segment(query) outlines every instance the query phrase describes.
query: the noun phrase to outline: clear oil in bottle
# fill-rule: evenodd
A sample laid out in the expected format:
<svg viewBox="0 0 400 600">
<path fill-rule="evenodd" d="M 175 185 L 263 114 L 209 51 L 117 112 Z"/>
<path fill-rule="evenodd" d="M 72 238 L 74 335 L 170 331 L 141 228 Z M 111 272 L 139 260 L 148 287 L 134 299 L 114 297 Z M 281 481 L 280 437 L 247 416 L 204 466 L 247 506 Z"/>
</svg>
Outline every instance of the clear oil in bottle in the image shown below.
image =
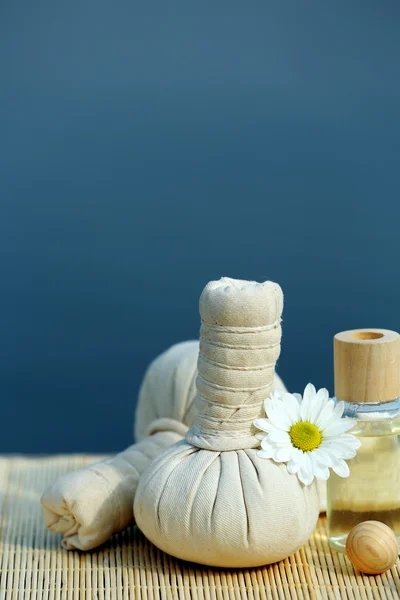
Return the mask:
<svg viewBox="0 0 400 600">
<path fill-rule="evenodd" d="M 351 475 L 347 478 L 341 478 L 332 472 L 328 481 L 328 505 L 327 510 L 329 526 L 329 544 L 339 550 L 344 550 L 347 536 L 354 526 L 364 521 L 371 520 L 381 521 L 390 527 L 395 533 L 400 543 L 400 439 L 399 430 L 400 420 L 388 420 L 384 425 L 382 421 L 369 422 L 366 427 L 361 420 L 351 434 L 357 434 L 361 442 L 361 446 L 358 450 L 356 457 L 348 461 Z M 400 417 L 400 403 L 398 403 L 397 409 Z"/>
</svg>

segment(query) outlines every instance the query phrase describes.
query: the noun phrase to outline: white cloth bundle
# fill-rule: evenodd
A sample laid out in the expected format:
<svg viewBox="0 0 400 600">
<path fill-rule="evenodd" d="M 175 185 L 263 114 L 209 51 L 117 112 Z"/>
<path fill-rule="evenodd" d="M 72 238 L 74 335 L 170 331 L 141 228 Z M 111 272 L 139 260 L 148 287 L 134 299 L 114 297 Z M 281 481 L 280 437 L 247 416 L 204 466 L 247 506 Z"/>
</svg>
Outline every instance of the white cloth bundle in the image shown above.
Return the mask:
<svg viewBox="0 0 400 600">
<path fill-rule="evenodd" d="M 140 475 L 153 459 L 184 436 L 194 419 L 194 400 L 196 393 L 195 383 L 199 345 L 198 341 L 189 341 L 174 345 L 155 359 L 147 370 L 139 394 L 135 423 L 135 437 L 138 442 L 112 458 L 93 464 L 59 477 L 45 491 L 41 500 L 45 525 L 50 531 L 63 534 L 62 546 L 67 549 L 90 550 L 107 541 L 113 534 L 126 528 L 133 519 L 133 500 Z M 274 386 L 284 389 L 283 383 L 275 375 Z"/>
<path fill-rule="evenodd" d="M 45 490 L 41 499 L 45 526 L 53 532 L 63 534 L 62 545 L 67 549 L 89 550 L 105 542 L 111 535 L 126 528 L 133 519 L 133 500 L 139 478 L 146 466 L 166 448 L 183 438 L 188 428 L 182 421 L 181 416 L 187 414 L 195 394 L 190 392 L 190 380 L 194 379 L 198 350 L 197 342 L 185 342 L 174 346 L 155 359 L 148 368 L 141 387 L 136 412 L 136 430 L 138 442 L 111 458 L 80 469 L 59 477 Z"/>
<path fill-rule="evenodd" d="M 163 431 L 155 434 L 139 443 L 134 445 L 112 458 L 77 470 L 60 477 L 46 489 L 41 500 L 46 528 L 54 532 L 63 534 L 62 546 L 67 549 L 89 550 L 103 543 L 115 533 L 125 528 L 132 519 L 132 502 L 140 475 L 148 464 L 165 449 L 183 437 L 174 431 Z"/>
<path fill-rule="evenodd" d="M 290 475 L 285 466 L 257 456 L 257 441 L 253 422 L 262 412 L 262 402 L 272 390 L 275 364 L 280 352 L 281 320 L 283 298 L 280 286 L 271 282 L 261 284 L 224 278 L 206 286 L 200 298 L 201 334 L 198 368 L 195 420 L 185 439 L 177 443 L 156 459 L 141 476 L 135 497 L 134 510 L 136 522 L 147 538 L 162 550 L 180 558 L 212 566 L 227 567 L 254 567 L 284 559 L 305 543 L 315 527 L 319 511 L 319 503 L 316 483 L 304 488 L 295 475 Z"/>
</svg>

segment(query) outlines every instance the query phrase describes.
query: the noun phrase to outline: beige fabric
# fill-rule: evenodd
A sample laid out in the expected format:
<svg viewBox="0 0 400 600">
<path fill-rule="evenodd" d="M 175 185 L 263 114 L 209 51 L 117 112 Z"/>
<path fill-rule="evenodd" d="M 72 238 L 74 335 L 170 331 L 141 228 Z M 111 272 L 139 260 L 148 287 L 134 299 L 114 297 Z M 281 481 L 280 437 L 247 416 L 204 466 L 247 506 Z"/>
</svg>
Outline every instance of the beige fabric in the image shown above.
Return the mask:
<svg viewBox="0 0 400 600">
<path fill-rule="evenodd" d="M 155 359 L 148 368 L 141 387 L 136 413 L 135 430 L 137 443 L 114 457 L 64 475 L 55 480 L 44 492 L 41 500 L 46 528 L 54 532 L 63 534 L 63 546 L 68 549 L 90 550 L 105 542 L 113 534 L 127 527 L 133 519 L 133 500 L 139 476 L 152 459 L 184 436 L 194 419 L 195 380 L 199 347 L 199 341 L 189 341 L 174 345 Z M 275 375 L 274 386 L 284 389 L 283 382 Z"/>
<path fill-rule="evenodd" d="M 194 419 L 193 406 L 196 393 L 195 380 L 197 373 L 197 362 L 199 345 L 198 341 L 189 341 L 176 344 L 160 355 L 152 362 L 146 371 L 139 395 L 135 419 L 134 437 L 137 442 L 148 436 L 150 424 L 165 417 L 191 426 Z"/>
<path fill-rule="evenodd" d="M 282 292 L 278 285 L 271 282 L 261 284 L 224 278 L 205 287 L 200 299 L 201 337 L 198 367 L 195 422 L 184 439 L 167 450 L 146 469 L 139 482 L 134 505 L 135 520 L 148 539 L 161 549 L 176 557 L 212 566 L 227 567 L 251 567 L 271 563 L 289 556 L 307 541 L 316 525 L 319 509 L 317 484 L 305 488 L 295 475 L 288 474 L 286 467 L 258 457 L 253 422 L 262 410 L 262 401 L 272 390 L 275 363 L 279 355 L 281 331 L 280 324 L 283 302 Z"/>
<path fill-rule="evenodd" d="M 131 522 L 133 511 L 132 504 L 139 477 L 148 464 L 165 449 L 181 439 L 181 435 L 171 430 L 157 433 L 134 445 L 112 458 L 91 465 L 61 476 L 47 488 L 41 499 L 44 517 L 45 526 L 53 532 L 63 534 L 62 545 L 67 549 L 89 550 L 101 544 L 115 533 L 125 528 Z"/>
<path fill-rule="evenodd" d="M 199 353 L 199 340 L 192 340 L 176 344 L 160 355 L 152 362 L 146 372 L 139 394 L 139 398 L 136 413 L 134 434 L 137 441 L 144 439 L 152 429 L 154 423 L 161 419 L 170 418 L 183 423 L 189 427 L 193 425 L 197 409 L 195 404 L 196 392 L 197 365 Z M 285 385 L 276 372 L 274 375 L 273 388 L 286 390 Z"/>
<path fill-rule="evenodd" d="M 90 550 L 105 542 L 113 534 L 127 527 L 133 519 L 133 500 L 139 477 L 146 466 L 159 454 L 184 436 L 188 428 L 183 422 L 185 417 L 190 419 L 190 410 L 195 394 L 191 389 L 190 382 L 196 369 L 199 342 L 186 342 L 173 346 L 154 360 L 146 372 L 141 388 L 136 413 L 136 434 L 138 442 L 116 456 L 61 476 L 45 489 L 41 499 L 45 526 L 53 532 L 63 534 L 63 546 L 68 549 Z"/>
</svg>

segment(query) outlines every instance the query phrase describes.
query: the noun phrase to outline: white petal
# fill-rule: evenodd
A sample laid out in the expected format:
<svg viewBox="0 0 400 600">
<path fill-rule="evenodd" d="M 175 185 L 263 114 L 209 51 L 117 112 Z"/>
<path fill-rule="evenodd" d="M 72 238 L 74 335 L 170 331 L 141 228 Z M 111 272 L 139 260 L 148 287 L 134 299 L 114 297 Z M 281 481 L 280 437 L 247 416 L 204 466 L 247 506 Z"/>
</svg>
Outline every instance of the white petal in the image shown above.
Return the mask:
<svg viewBox="0 0 400 600">
<path fill-rule="evenodd" d="M 311 412 L 310 419 L 312 423 L 316 423 L 318 418 L 329 399 L 329 394 L 327 388 L 321 388 L 317 393 L 313 402 Z"/>
<path fill-rule="evenodd" d="M 289 417 L 285 411 L 283 405 L 280 407 L 275 404 L 271 402 L 268 406 L 268 417 L 271 422 L 276 428 L 284 431 L 288 431 L 292 424 Z"/>
<path fill-rule="evenodd" d="M 274 457 L 277 462 L 286 462 L 290 460 L 292 456 L 293 451 L 293 447 L 290 445 L 279 448 L 278 450 L 277 450 Z"/>
<path fill-rule="evenodd" d="M 303 400 L 304 399 L 308 397 L 310 399 L 314 398 L 316 394 L 316 390 L 315 386 L 311 383 L 308 383 L 304 390 L 303 396 Z"/>
<path fill-rule="evenodd" d="M 301 421 L 309 421 L 310 415 L 310 409 L 309 400 L 303 400 L 300 405 L 300 409 Z"/>
<path fill-rule="evenodd" d="M 254 421 L 255 428 L 256 427 L 261 430 L 267 432 L 269 432 L 275 429 L 275 428 L 269 420 L 265 418 L 259 418 Z"/>
<path fill-rule="evenodd" d="M 326 451 L 335 459 L 350 459 L 356 457 L 356 450 L 344 443 L 337 442 L 336 440 L 332 441 L 327 440 L 321 444 L 321 449 Z"/>
<path fill-rule="evenodd" d="M 262 432 L 257 432 L 255 435 L 256 438 L 260 440 L 261 440 L 268 436 L 268 433 Z"/>
<path fill-rule="evenodd" d="M 280 430 L 275 430 L 269 434 L 268 438 L 273 442 L 280 445 L 283 444 L 290 444 L 291 446 L 291 442 L 290 437 L 288 433 Z"/>
<path fill-rule="evenodd" d="M 261 448 L 267 451 L 272 451 L 274 454 L 277 449 L 277 447 L 276 445 L 271 443 L 268 435 L 268 437 L 263 439 L 261 442 Z"/>
<path fill-rule="evenodd" d="M 356 421 L 351 419 L 340 419 L 330 424 L 326 427 L 322 429 L 323 437 L 326 438 L 338 436 L 353 428 L 356 424 Z"/>
<path fill-rule="evenodd" d="M 329 450 L 324 448 L 322 443 L 321 446 L 313 451 L 313 452 L 316 462 L 322 466 L 332 467 L 334 463 L 334 459 L 329 452 Z"/>
<path fill-rule="evenodd" d="M 358 420 L 347 417 L 342 417 L 341 420 L 349 424 L 349 426 L 355 427 L 357 425 L 357 421 Z"/>
<path fill-rule="evenodd" d="M 287 465 L 287 469 L 288 473 L 292 474 L 296 474 L 300 470 L 301 466 L 302 465 L 294 461 L 290 460 Z"/>
<path fill-rule="evenodd" d="M 302 395 L 298 393 L 292 393 L 292 396 L 295 397 L 296 400 L 300 403 L 302 400 Z"/>
<path fill-rule="evenodd" d="M 311 459 L 310 452 L 303 452 L 303 466 L 308 470 L 312 470 L 312 461 Z"/>
<path fill-rule="evenodd" d="M 339 476 L 345 478 L 349 476 L 350 472 L 349 468 L 346 462 L 343 460 L 338 459 L 332 467 L 335 473 Z"/>
<path fill-rule="evenodd" d="M 324 464 L 320 464 L 317 459 L 319 455 L 316 455 L 315 451 L 310 451 L 309 454 L 311 460 L 314 476 L 318 479 L 326 481 L 329 477 L 329 468 L 325 465 Z"/>
<path fill-rule="evenodd" d="M 263 449 L 262 449 L 258 451 L 257 454 L 259 457 L 264 458 L 270 459 L 273 458 L 273 454 Z"/>
<path fill-rule="evenodd" d="M 318 401 L 319 403 L 323 403 L 325 404 L 330 399 L 328 390 L 325 388 L 320 388 L 317 392 L 316 397 L 317 395 Z"/>
<path fill-rule="evenodd" d="M 334 440 L 341 443 L 345 443 L 347 446 L 357 450 L 361 446 L 361 442 L 355 435 L 349 434 L 344 434 L 340 436 Z"/>
<path fill-rule="evenodd" d="M 311 484 L 314 478 L 313 466 L 311 458 L 309 452 L 303 454 L 303 462 L 301 467 L 298 473 L 298 477 L 301 482 L 305 485 Z"/>
<path fill-rule="evenodd" d="M 273 400 L 282 400 L 282 398 L 286 392 L 284 390 L 280 389 L 274 389 L 270 396 Z"/>
<path fill-rule="evenodd" d="M 277 397 L 273 395 L 272 396 L 266 399 L 264 403 L 266 409 L 270 410 L 272 408 L 270 407 L 275 407 L 279 408 L 282 404 L 282 399 Z"/>
<path fill-rule="evenodd" d="M 324 438 L 321 444 L 320 448 L 324 448 L 329 451 L 333 453 L 347 450 L 351 450 L 355 452 L 359 447 L 356 442 L 351 441 L 353 440 L 348 440 L 343 436 L 339 436 L 332 438 Z"/>
<path fill-rule="evenodd" d="M 333 413 L 333 416 L 336 418 L 341 418 L 343 415 L 344 410 L 345 406 L 343 401 L 338 401 L 335 406 Z"/>
<path fill-rule="evenodd" d="M 291 460 L 288 462 L 287 467 L 288 472 L 292 474 L 297 473 L 301 467 L 303 463 L 303 456 L 304 456 L 303 452 L 296 448 L 293 448 Z"/>
<path fill-rule="evenodd" d="M 284 405 L 286 411 L 290 418 L 292 424 L 297 422 L 300 418 L 300 407 L 298 402 L 292 394 L 286 393 L 283 397 L 282 401 Z"/>
<path fill-rule="evenodd" d="M 335 406 L 333 400 L 329 400 L 325 405 L 321 411 L 315 423 L 318 427 L 320 429 L 328 425 L 332 417 L 334 406 Z"/>
<path fill-rule="evenodd" d="M 330 473 L 329 469 L 327 466 L 319 465 L 317 462 L 314 467 L 314 474 L 317 479 L 325 481 L 329 479 Z"/>
<path fill-rule="evenodd" d="M 303 421 L 309 421 L 311 416 L 311 412 L 314 398 L 316 394 L 315 387 L 309 383 L 304 390 L 303 399 L 300 406 L 301 417 Z"/>
<path fill-rule="evenodd" d="M 311 484 L 314 479 L 314 475 L 312 471 L 313 470 L 308 470 L 303 466 L 302 466 L 299 471 L 297 475 L 300 481 L 306 486 Z"/>
<path fill-rule="evenodd" d="M 278 398 L 273 394 L 271 396 L 267 398 L 264 402 L 264 407 L 266 415 L 268 416 L 268 412 L 274 407 L 279 407 L 281 404 L 281 400 Z"/>
<path fill-rule="evenodd" d="M 268 413 L 271 409 L 272 411 L 273 402 L 272 398 L 268 397 L 264 402 L 264 406 L 266 414 L 268 415 Z"/>
<path fill-rule="evenodd" d="M 299 463 L 302 464 L 304 460 L 305 453 L 301 450 L 297 448 L 293 448 L 292 460 L 294 460 Z"/>
</svg>

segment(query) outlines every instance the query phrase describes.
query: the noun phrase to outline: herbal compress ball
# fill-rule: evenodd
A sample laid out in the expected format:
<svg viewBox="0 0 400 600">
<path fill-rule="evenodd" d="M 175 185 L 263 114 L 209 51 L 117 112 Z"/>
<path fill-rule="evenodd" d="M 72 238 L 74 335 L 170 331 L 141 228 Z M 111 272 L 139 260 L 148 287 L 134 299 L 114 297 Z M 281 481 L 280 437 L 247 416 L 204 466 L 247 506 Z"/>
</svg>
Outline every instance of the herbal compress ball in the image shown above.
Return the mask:
<svg viewBox="0 0 400 600">
<path fill-rule="evenodd" d="M 136 522 L 145 535 L 162 550 L 182 559 L 218 567 L 254 567 L 286 558 L 306 542 L 315 527 L 319 510 L 316 484 L 305 488 L 295 475 L 288 474 L 286 467 L 257 456 L 257 441 L 253 421 L 262 413 L 262 403 L 272 389 L 275 365 L 280 352 L 281 329 L 280 323 L 284 297 L 279 286 L 273 282 L 257 283 L 224 278 L 206 285 L 200 299 L 201 331 L 194 423 L 184 439 L 166 451 L 148 467 L 140 479 L 134 506 Z"/>
</svg>

